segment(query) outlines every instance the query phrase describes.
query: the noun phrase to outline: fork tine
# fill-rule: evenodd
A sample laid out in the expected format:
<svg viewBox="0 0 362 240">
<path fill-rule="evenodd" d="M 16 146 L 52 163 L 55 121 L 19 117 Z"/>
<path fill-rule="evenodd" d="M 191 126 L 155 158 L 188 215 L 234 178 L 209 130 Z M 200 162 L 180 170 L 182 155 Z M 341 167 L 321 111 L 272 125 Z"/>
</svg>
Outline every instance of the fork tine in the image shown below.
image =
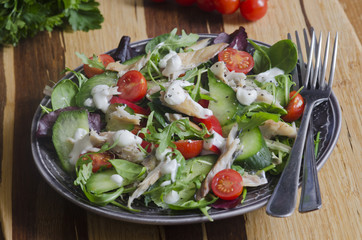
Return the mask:
<svg viewBox="0 0 362 240">
<path fill-rule="evenodd" d="M 325 75 L 328 63 L 329 48 L 330 42 L 330 32 L 328 32 L 327 41 L 326 39 L 325 53 L 323 62 L 322 67 L 322 71 L 320 71 L 319 81 L 319 85 L 321 89 L 324 89 L 325 85 Z"/>
<path fill-rule="evenodd" d="M 320 57 L 322 41 L 322 31 L 320 34 L 319 40 L 320 41 L 316 42 L 317 46 L 316 53 L 315 51 L 316 57 L 315 67 L 314 69 L 313 76 L 311 84 L 311 88 L 314 89 L 316 88 L 317 78 L 319 74 L 320 62 Z M 315 39 L 314 39 L 315 41 L 317 40 Z"/>
<path fill-rule="evenodd" d="M 296 30 L 295 33 L 297 46 L 298 56 L 299 63 L 301 74 L 301 78 L 304 79 L 305 77 L 306 70 L 305 65 L 303 54 L 301 48 L 301 46 L 298 32 Z M 302 86 L 302 81 L 298 81 L 300 82 L 300 86 Z"/>
<path fill-rule="evenodd" d="M 315 44 L 316 40 L 315 39 L 315 33 L 313 30 L 312 34 L 312 38 L 309 50 L 308 59 L 308 61 L 306 75 L 304 79 L 305 82 L 302 84 L 306 87 L 308 87 L 309 80 L 311 73 L 312 61 Z M 308 40 L 304 43 L 306 44 L 306 48 L 308 48 Z M 304 35 L 306 39 L 307 39 L 306 30 L 305 32 L 304 30 Z"/>
<path fill-rule="evenodd" d="M 328 84 L 329 89 L 333 88 L 332 87 L 334 76 L 336 61 L 337 56 L 338 40 L 338 31 L 336 34 L 334 45 L 333 53 L 332 57 L 332 61 L 330 70 L 330 74 Z"/>
</svg>

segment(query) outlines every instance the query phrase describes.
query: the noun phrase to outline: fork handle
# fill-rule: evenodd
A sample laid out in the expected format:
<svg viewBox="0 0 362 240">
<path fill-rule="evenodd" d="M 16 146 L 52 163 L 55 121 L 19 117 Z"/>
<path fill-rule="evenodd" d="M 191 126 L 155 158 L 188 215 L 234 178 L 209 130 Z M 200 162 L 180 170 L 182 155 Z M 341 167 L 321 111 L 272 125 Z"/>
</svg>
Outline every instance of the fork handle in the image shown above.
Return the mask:
<svg viewBox="0 0 362 240">
<path fill-rule="evenodd" d="M 318 173 L 316 167 L 315 151 L 314 147 L 313 130 L 313 124 L 310 120 L 309 128 L 308 137 L 307 135 L 306 145 L 304 153 L 303 168 L 303 175 L 301 196 L 299 206 L 299 212 L 303 212 L 302 213 L 320 209 L 322 204 L 318 178 Z"/>
<path fill-rule="evenodd" d="M 313 101 L 306 103 L 300 127 L 298 131 L 297 136 L 294 143 L 285 167 L 269 201 L 268 202 L 266 209 L 267 214 L 277 217 L 285 217 L 290 216 L 293 212 L 295 208 L 297 199 L 297 195 L 299 179 L 301 163 L 305 142 L 306 136 L 311 115 L 314 105 Z"/>
</svg>

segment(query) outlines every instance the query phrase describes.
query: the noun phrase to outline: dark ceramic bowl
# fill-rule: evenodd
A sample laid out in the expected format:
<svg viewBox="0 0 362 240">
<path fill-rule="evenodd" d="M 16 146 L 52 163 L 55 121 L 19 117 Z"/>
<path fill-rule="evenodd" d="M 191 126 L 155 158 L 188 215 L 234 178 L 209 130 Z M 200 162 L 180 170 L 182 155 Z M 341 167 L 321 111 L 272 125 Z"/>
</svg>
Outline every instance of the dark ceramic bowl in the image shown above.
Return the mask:
<svg viewBox="0 0 362 240">
<path fill-rule="evenodd" d="M 32 151 L 35 163 L 41 174 L 48 183 L 61 195 L 77 205 L 97 214 L 119 220 L 130 222 L 146 224 L 159 224 L 164 225 L 197 223 L 209 221 L 202 213 L 197 210 L 191 211 L 179 211 L 165 210 L 153 205 L 146 207 L 142 201 L 135 201 L 133 207 L 142 211 L 134 214 L 112 205 L 101 207 L 89 202 L 79 187 L 73 186 L 74 177 L 66 173 L 60 166 L 58 158 L 53 147 L 50 139 L 44 140 L 36 137 L 37 126 L 42 114 L 41 108 L 39 106 L 33 118 L 31 129 L 31 141 Z M 327 160 L 336 144 L 339 134 L 341 126 L 341 113 L 338 101 L 335 95 L 332 93 L 329 101 L 322 104 L 315 108 L 313 115 L 315 132 L 320 131 L 320 151 L 317 160 L 317 166 L 318 170 L 322 167 Z M 231 217 L 238 215 L 244 214 L 262 207 L 266 204 L 272 193 L 274 188 L 278 181 L 278 177 L 274 176 L 268 175 L 269 184 L 259 187 L 249 188 L 247 196 L 243 204 L 229 210 L 211 209 L 209 211 L 210 216 L 215 220 Z M 144 40 L 131 44 L 131 47 L 142 53 L 146 44 L 149 40 Z M 45 97 L 40 104 L 44 106 L 50 106 L 50 97 Z M 200 34 L 200 38 L 212 38 L 217 35 L 204 34 Z M 257 44 L 269 47 L 269 45 L 261 42 L 255 41 Z M 73 74 L 69 74 L 60 80 L 67 78 L 74 78 Z M 82 65 L 74 70 L 81 71 Z M 115 49 L 108 52 L 113 53 Z"/>
</svg>

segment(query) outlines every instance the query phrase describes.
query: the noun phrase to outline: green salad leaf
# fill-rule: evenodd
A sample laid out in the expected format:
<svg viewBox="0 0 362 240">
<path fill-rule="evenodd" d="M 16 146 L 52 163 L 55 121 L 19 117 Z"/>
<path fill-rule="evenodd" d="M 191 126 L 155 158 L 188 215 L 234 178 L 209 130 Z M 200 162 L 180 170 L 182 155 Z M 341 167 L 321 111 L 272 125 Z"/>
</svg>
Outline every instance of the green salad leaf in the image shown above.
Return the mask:
<svg viewBox="0 0 362 240">
<path fill-rule="evenodd" d="M 3 0 L 0 3 L 0 45 L 17 45 L 21 39 L 32 37 L 42 31 L 51 31 L 56 27 L 60 27 L 64 29 L 70 27 L 75 31 L 87 31 L 101 28 L 101 24 L 104 20 L 103 16 L 98 8 L 99 3 L 93 0 L 79 0 L 75 1 L 65 0 L 51 0 L 47 1 L 33 0 L 11 0 L 13 1 Z"/>
</svg>

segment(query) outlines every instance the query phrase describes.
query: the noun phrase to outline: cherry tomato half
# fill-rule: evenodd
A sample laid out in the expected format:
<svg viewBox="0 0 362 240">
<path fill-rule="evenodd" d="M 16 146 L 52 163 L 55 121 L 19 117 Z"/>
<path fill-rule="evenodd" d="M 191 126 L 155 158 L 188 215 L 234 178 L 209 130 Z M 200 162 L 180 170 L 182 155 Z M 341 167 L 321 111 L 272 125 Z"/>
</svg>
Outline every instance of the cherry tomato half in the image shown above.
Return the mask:
<svg viewBox="0 0 362 240">
<path fill-rule="evenodd" d="M 213 131 L 212 130 L 216 132 L 222 136 L 222 130 L 221 125 L 218 119 L 213 115 L 212 115 L 205 119 L 197 118 L 192 119 L 197 123 L 201 123 L 205 124 L 206 127 L 209 131 Z"/>
<path fill-rule="evenodd" d="M 240 11 L 242 16 L 247 20 L 251 21 L 255 21 L 260 19 L 266 14 L 268 6 L 267 5 L 267 0 L 244 0 L 246 1 L 241 1 L 240 6 Z"/>
<path fill-rule="evenodd" d="M 201 152 L 203 148 L 203 140 L 180 140 L 175 142 L 174 143 L 178 151 L 180 151 L 182 155 L 183 155 L 185 159 L 189 159 L 197 156 L 200 155 Z"/>
<path fill-rule="evenodd" d="M 101 169 L 107 168 L 111 168 L 112 166 L 112 165 L 109 161 L 110 159 L 114 159 L 114 155 L 108 152 L 104 152 L 100 153 L 92 153 L 87 155 L 82 158 L 83 160 L 87 160 L 90 158 L 92 161 L 92 172 L 94 172 L 94 173 L 100 170 Z"/>
<path fill-rule="evenodd" d="M 135 70 L 132 70 L 127 72 L 121 77 L 120 77 L 117 83 L 118 87 L 118 90 L 120 93 L 119 97 L 126 100 L 133 102 L 136 102 L 140 100 L 146 95 L 147 91 L 147 82 L 145 78 L 140 72 Z"/>
<path fill-rule="evenodd" d="M 148 115 L 150 114 L 150 110 L 143 108 L 140 106 L 136 105 L 136 104 L 121 98 L 118 96 L 113 96 L 111 100 L 110 101 L 111 104 L 116 103 L 126 104 L 129 107 L 134 110 L 134 112 L 139 114 Z"/>
<path fill-rule="evenodd" d="M 231 200 L 235 199 L 242 194 L 243 186 L 242 176 L 236 171 L 232 169 L 224 169 L 216 174 L 213 178 L 211 184 L 212 191 L 213 191 L 215 195 L 224 200 Z"/>
<path fill-rule="evenodd" d="M 283 116 L 282 117 L 283 120 L 287 122 L 292 122 L 298 119 L 302 116 L 304 109 L 305 104 L 304 101 L 303 97 L 298 93 L 293 99 L 291 99 L 285 109 L 287 110 L 287 114 Z M 296 93 L 296 91 L 291 91 L 289 97 L 292 98 Z"/>
<path fill-rule="evenodd" d="M 190 6 L 195 3 L 196 0 L 176 0 L 177 3 L 183 6 Z"/>
<path fill-rule="evenodd" d="M 241 72 L 245 74 L 247 74 L 254 66 L 254 60 L 252 56 L 248 53 L 244 51 L 239 51 L 235 49 L 231 48 L 226 48 L 225 50 L 221 51 L 218 55 L 219 62 L 220 61 L 224 61 L 226 66 L 230 71 Z"/>
<path fill-rule="evenodd" d="M 104 72 L 104 70 L 99 68 L 91 67 L 89 65 L 85 64 L 84 65 L 83 67 L 85 75 L 89 78 L 90 78 L 96 75 L 100 74 Z M 115 62 L 115 61 L 110 55 L 106 54 L 102 54 L 98 56 L 98 61 L 102 62 L 105 68 L 111 62 Z M 93 59 L 93 57 L 89 58 L 92 59 Z"/>
<path fill-rule="evenodd" d="M 214 11 L 212 10 L 216 10 L 215 9 L 214 1 L 213 0 L 196 0 L 196 2 L 199 8 L 204 11 L 209 12 Z"/>
<path fill-rule="evenodd" d="M 213 0 L 215 7 L 215 8 L 219 13 L 224 14 L 231 14 L 235 12 L 239 7 L 239 4 L 240 0 Z"/>
</svg>

